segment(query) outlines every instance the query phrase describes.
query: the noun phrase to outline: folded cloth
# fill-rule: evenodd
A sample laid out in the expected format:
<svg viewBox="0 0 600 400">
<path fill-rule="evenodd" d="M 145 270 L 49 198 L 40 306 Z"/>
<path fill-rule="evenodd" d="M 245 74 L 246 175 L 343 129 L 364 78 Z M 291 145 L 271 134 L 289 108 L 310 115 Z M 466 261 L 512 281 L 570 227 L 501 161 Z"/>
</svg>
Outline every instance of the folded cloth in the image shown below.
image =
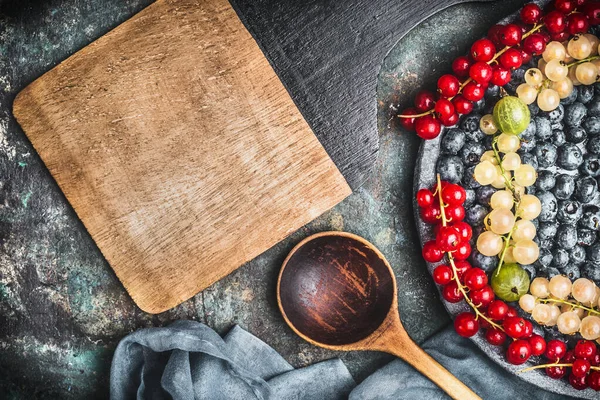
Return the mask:
<svg viewBox="0 0 600 400">
<path fill-rule="evenodd" d="M 112 400 L 159 400 L 163 399 L 184 400 L 204 399 L 217 400 L 225 399 L 232 400 L 270 399 L 285 400 L 335 400 L 339 399 L 360 400 L 423 400 L 450 398 L 434 384 L 403 361 L 395 360 L 379 370 L 357 386 L 345 366 L 339 359 L 329 360 L 296 370 L 268 345 L 238 326 L 234 327 L 223 339 L 208 326 L 192 321 L 178 321 L 167 327 L 143 329 L 127 336 L 119 343 L 114 356 L 111 371 L 110 393 Z M 469 340 L 459 337 L 450 327 L 423 343 L 423 349 L 477 393 L 484 399 L 508 399 L 556 400 L 569 398 L 545 391 L 526 382 L 498 366 Z"/>
<path fill-rule="evenodd" d="M 110 396 L 112 400 L 160 400 L 164 399 L 183 400 L 206 399 L 214 400 L 287 399 L 301 400 L 306 399 L 347 399 L 355 383 L 344 364 L 339 359 L 329 360 L 296 370 L 269 346 L 237 325 L 223 338 L 207 326 L 193 321 L 178 321 L 166 327 L 142 329 L 127 336 L 119 343 L 113 358 L 110 377 Z"/>
</svg>

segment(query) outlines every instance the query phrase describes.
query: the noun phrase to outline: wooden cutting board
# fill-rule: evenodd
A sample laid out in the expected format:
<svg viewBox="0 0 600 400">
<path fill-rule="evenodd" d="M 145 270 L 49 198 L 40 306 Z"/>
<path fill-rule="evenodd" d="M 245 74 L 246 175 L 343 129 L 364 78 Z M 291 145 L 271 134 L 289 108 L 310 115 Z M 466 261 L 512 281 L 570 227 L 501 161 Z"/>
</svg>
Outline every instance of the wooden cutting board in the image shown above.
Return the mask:
<svg viewBox="0 0 600 400">
<path fill-rule="evenodd" d="M 14 115 L 124 286 L 141 309 L 151 313 L 162 312 L 182 302 L 242 265 L 345 198 L 352 190 L 323 149 L 260 50 L 226 0 L 161 0 L 57 66 L 24 89 L 14 101 Z"/>
</svg>

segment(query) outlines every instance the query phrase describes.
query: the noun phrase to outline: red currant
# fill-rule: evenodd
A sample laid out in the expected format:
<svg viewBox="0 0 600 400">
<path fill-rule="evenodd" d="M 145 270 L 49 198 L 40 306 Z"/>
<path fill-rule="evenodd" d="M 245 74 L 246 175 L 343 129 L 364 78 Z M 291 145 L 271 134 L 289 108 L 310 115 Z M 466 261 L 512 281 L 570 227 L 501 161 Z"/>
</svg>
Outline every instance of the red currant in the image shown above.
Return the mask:
<svg viewBox="0 0 600 400">
<path fill-rule="evenodd" d="M 552 366 L 546 368 L 546 374 L 553 379 L 560 379 L 565 376 L 567 371 L 566 367 L 562 367 Z"/>
<path fill-rule="evenodd" d="M 505 318 L 508 311 L 508 305 L 501 300 L 494 300 L 489 306 L 487 311 L 487 315 L 492 319 L 497 321 L 501 321 Z"/>
<path fill-rule="evenodd" d="M 482 269 L 478 268 L 472 268 L 465 273 L 463 277 L 463 281 L 465 285 L 471 290 L 477 290 L 482 288 L 486 286 L 488 282 L 488 278 L 486 274 Z"/>
<path fill-rule="evenodd" d="M 543 19 L 547 30 L 551 33 L 556 33 L 564 31 L 566 27 L 565 16 L 560 11 L 554 10 L 545 15 Z"/>
<path fill-rule="evenodd" d="M 551 37 L 551 33 L 547 32 L 549 31 L 541 30 L 543 31 L 539 31 L 538 34 L 541 35 L 545 43 L 546 44 L 547 44 L 552 40 Z"/>
<path fill-rule="evenodd" d="M 502 331 L 498 329 L 494 328 L 491 328 L 486 331 L 485 336 L 487 342 L 493 345 L 498 345 L 496 346 L 502 345 L 506 341 L 507 335 Z"/>
<path fill-rule="evenodd" d="M 594 370 L 589 375 L 587 381 L 589 387 L 596 391 L 600 391 L 600 371 Z"/>
<path fill-rule="evenodd" d="M 496 52 L 494 43 L 488 39 L 479 39 L 471 46 L 471 50 L 470 54 L 473 60 L 486 62 L 492 60 Z"/>
<path fill-rule="evenodd" d="M 499 34 L 499 38 L 501 43 L 505 46 L 514 46 L 520 43 L 522 38 L 522 32 L 521 27 L 515 24 L 508 24 L 502 28 Z"/>
<path fill-rule="evenodd" d="M 472 237 L 472 229 L 470 225 L 465 222 L 461 221 L 460 221 L 452 225 L 459 231 L 461 238 L 462 241 L 467 241 L 471 239 Z"/>
<path fill-rule="evenodd" d="M 469 69 L 472 63 L 472 62 L 468 57 L 464 56 L 459 56 L 453 61 L 452 66 L 452 70 L 455 76 L 460 77 L 458 78 L 463 78 L 467 77 L 469 73 Z"/>
<path fill-rule="evenodd" d="M 578 377 L 571 373 L 568 378 L 569 382 L 574 389 L 581 390 L 587 388 L 587 376 L 584 375 L 583 377 Z"/>
<path fill-rule="evenodd" d="M 495 85 L 499 86 L 503 86 L 510 82 L 511 78 L 511 74 L 510 70 L 500 65 L 495 65 L 492 69 L 492 76 L 490 82 Z"/>
<path fill-rule="evenodd" d="M 547 347 L 545 353 L 545 357 L 551 362 L 556 362 L 564 357 L 567 351 L 567 348 L 565 343 L 559 340 L 554 339 L 547 342 Z"/>
<path fill-rule="evenodd" d="M 514 365 L 520 365 L 526 362 L 530 358 L 531 354 L 531 347 L 527 340 L 516 340 L 511 343 L 508 347 L 507 351 L 506 356 L 508 362 Z"/>
<path fill-rule="evenodd" d="M 447 205 L 449 206 L 445 207 L 445 212 L 446 216 L 450 221 L 455 222 L 461 221 L 464 219 L 465 215 L 465 211 L 463 207 L 462 206 L 454 205 Z"/>
<path fill-rule="evenodd" d="M 577 377 L 582 377 L 586 375 L 590 371 L 590 367 L 591 367 L 590 363 L 588 360 L 580 359 L 576 359 L 573 363 L 571 370 L 571 373 Z"/>
<path fill-rule="evenodd" d="M 445 285 L 451 282 L 453 274 L 453 272 L 450 266 L 443 264 L 436 267 L 433 271 L 433 279 L 436 284 L 441 285 Z"/>
<path fill-rule="evenodd" d="M 417 203 L 420 208 L 432 206 L 434 203 L 434 196 L 432 192 L 428 189 L 427 188 L 423 188 L 418 191 L 416 197 Z"/>
<path fill-rule="evenodd" d="M 453 115 L 455 111 L 454 106 L 450 100 L 442 98 L 436 102 L 435 106 L 434 111 L 436 115 L 440 120 L 445 119 Z"/>
<path fill-rule="evenodd" d="M 485 91 L 483 87 L 479 84 L 475 82 L 471 81 L 471 82 L 467 83 L 463 89 L 462 93 L 465 98 L 470 101 L 476 102 L 482 99 L 484 95 Z"/>
<path fill-rule="evenodd" d="M 525 329 L 525 320 L 520 317 L 506 317 L 503 322 L 503 326 L 507 335 L 514 339 L 518 339 L 522 337 L 524 333 Z"/>
<path fill-rule="evenodd" d="M 425 112 L 430 110 L 434 108 L 435 102 L 435 94 L 427 90 L 422 90 L 417 93 L 414 100 L 415 104 L 415 108 L 420 112 Z"/>
<path fill-rule="evenodd" d="M 583 34 L 587 32 L 589 28 L 588 18 L 585 14 L 577 12 L 577 13 L 570 14 L 567 18 L 567 28 L 570 35 Z"/>
<path fill-rule="evenodd" d="M 448 127 L 454 126 L 458 123 L 459 119 L 459 116 L 456 112 L 443 118 L 439 118 L 441 123 L 445 126 Z"/>
<path fill-rule="evenodd" d="M 459 261 L 455 261 L 455 265 L 458 278 L 462 279 L 462 278 L 466 272 L 472 268 L 471 264 L 466 261 L 463 260 Z"/>
<path fill-rule="evenodd" d="M 470 292 L 470 297 L 472 302 L 474 303 L 476 307 L 480 308 L 484 308 L 488 307 L 490 303 L 494 300 L 495 294 L 490 286 L 484 286 L 483 288 L 476 290 Z"/>
<path fill-rule="evenodd" d="M 440 221 L 441 213 L 439 206 L 440 205 L 432 205 L 434 206 L 430 206 L 422 208 L 420 212 L 422 220 L 426 223 L 429 224 L 436 224 Z"/>
<path fill-rule="evenodd" d="M 533 3 L 528 3 L 521 9 L 520 14 L 521 20 L 526 24 L 532 25 L 537 23 L 541 20 L 542 12 L 541 8 L 537 4 Z"/>
<path fill-rule="evenodd" d="M 451 97 L 455 96 L 458 92 L 460 87 L 460 82 L 456 76 L 449 74 L 445 74 L 439 78 L 437 83 L 438 91 L 442 96 L 447 97 Z"/>
<path fill-rule="evenodd" d="M 562 13 L 567 14 L 571 12 L 575 9 L 576 5 L 576 1 L 570 0 L 556 0 L 554 3 L 554 8 Z"/>
<path fill-rule="evenodd" d="M 454 257 L 455 260 L 459 261 L 463 261 L 467 259 L 470 256 L 471 252 L 471 246 L 469 242 L 467 241 L 462 241 L 457 250 L 452 253 Z"/>
<path fill-rule="evenodd" d="M 415 124 L 415 130 L 418 136 L 426 140 L 434 139 L 440 134 L 441 130 L 441 124 L 437 119 L 430 115 L 426 115 L 416 119 Z"/>
<path fill-rule="evenodd" d="M 576 359 L 574 355 L 572 350 L 570 350 L 565 353 L 565 354 L 561 359 L 563 363 L 570 363 L 572 364 L 575 360 Z"/>
<path fill-rule="evenodd" d="M 487 37 L 498 47 L 496 48 L 501 47 L 501 45 L 500 34 L 504 26 L 499 24 L 496 24 L 489 29 L 487 33 Z"/>
<path fill-rule="evenodd" d="M 452 205 L 456 205 L 460 206 L 465 202 L 466 198 L 466 190 L 459 185 L 455 184 L 448 184 L 442 191 L 442 199 L 445 204 Z"/>
<path fill-rule="evenodd" d="M 531 53 L 526 52 L 522 47 L 517 47 L 516 49 L 521 52 L 522 60 L 522 64 L 526 64 L 530 62 L 532 60 L 532 56 Z"/>
<path fill-rule="evenodd" d="M 581 359 L 585 359 L 590 361 L 594 359 L 595 355 L 597 354 L 597 350 L 596 346 L 592 341 L 584 340 L 579 340 L 576 345 L 573 352 L 575 357 Z"/>
<path fill-rule="evenodd" d="M 461 114 L 468 114 L 472 112 L 473 108 L 473 103 L 465 98 L 465 97 L 461 95 L 456 95 L 458 96 L 454 97 L 452 101 L 456 111 Z"/>
<path fill-rule="evenodd" d="M 436 237 L 436 242 L 438 247 L 444 252 L 448 252 L 456 250 L 461 241 L 460 235 L 458 231 L 454 227 L 450 226 L 441 226 Z"/>
<path fill-rule="evenodd" d="M 487 84 L 490 80 L 492 76 L 492 67 L 488 64 L 486 62 L 478 61 L 471 66 L 469 71 L 469 75 L 471 79 L 478 83 L 483 84 Z"/>
<path fill-rule="evenodd" d="M 591 2 L 587 4 L 586 4 L 584 8 L 584 11 L 589 20 L 590 25 L 596 25 L 600 24 L 600 3 L 596 2 Z"/>
<path fill-rule="evenodd" d="M 534 33 L 526 38 L 525 39 L 522 44 L 523 50 L 527 53 L 533 55 L 541 55 L 545 49 L 546 45 L 545 39 L 542 35 L 538 33 Z"/>
<path fill-rule="evenodd" d="M 538 356 L 543 355 L 546 349 L 546 343 L 545 339 L 541 336 L 537 334 L 533 334 L 528 340 L 529 343 L 531 347 L 531 354 L 534 356 Z"/>
<path fill-rule="evenodd" d="M 457 315 L 454 321 L 455 330 L 460 336 L 465 337 L 472 337 L 478 332 L 479 328 L 479 323 L 476 318 L 474 314 L 469 312 L 464 312 Z"/>
<path fill-rule="evenodd" d="M 458 288 L 458 287 L 455 281 L 453 281 L 445 285 L 442 289 L 442 297 L 447 301 L 451 303 L 456 303 L 462 300 L 463 299 L 462 294 Z"/>
<path fill-rule="evenodd" d="M 532 336 L 533 332 L 533 327 L 532 323 L 528 320 L 525 320 L 523 329 L 523 333 L 521 337 L 522 338 L 529 338 Z"/>
<path fill-rule="evenodd" d="M 435 239 L 425 243 L 422 250 L 422 254 L 425 261 L 432 263 L 438 262 L 442 260 L 444 254 L 440 248 L 437 245 Z"/>
<path fill-rule="evenodd" d="M 563 42 L 567 40 L 570 36 L 568 32 L 565 29 L 565 31 L 557 33 L 551 33 L 550 35 L 550 39 L 553 41 Z"/>
<path fill-rule="evenodd" d="M 498 59 L 502 66 L 508 69 L 515 69 L 519 68 L 522 64 L 523 60 L 521 51 L 515 48 L 510 48 L 505 51 Z"/>
<path fill-rule="evenodd" d="M 403 118 L 405 117 L 400 117 L 400 122 L 402 127 L 407 130 L 410 131 L 414 130 L 414 126 L 415 118 L 413 117 Z M 417 110 L 414 108 L 409 108 L 404 110 L 401 114 L 404 115 L 414 115 L 418 114 Z"/>
<path fill-rule="evenodd" d="M 515 308 L 510 306 L 509 305 L 506 315 L 506 317 L 518 317 L 518 314 Z"/>
<path fill-rule="evenodd" d="M 596 353 L 596 354 L 592 360 L 590 360 L 592 366 L 600 366 L 600 353 Z"/>
</svg>

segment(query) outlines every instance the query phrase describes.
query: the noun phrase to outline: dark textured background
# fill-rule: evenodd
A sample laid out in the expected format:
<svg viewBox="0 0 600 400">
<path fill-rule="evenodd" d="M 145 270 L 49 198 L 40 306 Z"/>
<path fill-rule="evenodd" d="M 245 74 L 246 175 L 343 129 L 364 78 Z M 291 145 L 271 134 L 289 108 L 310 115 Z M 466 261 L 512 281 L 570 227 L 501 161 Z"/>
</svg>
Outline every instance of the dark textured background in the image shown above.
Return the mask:
<svg viewBox="0 0 600 400">
<path fill-rule="evenodd" d="M 358 233 L 377 245 L 393 265 L 398 279 L 400 312 L 409 333 L 420 342 L 449 322 L 421 258 L 411 208 L 413 172 L 419 141 L 414 135 L 400 134 L 392 117 L 399 103 L 405 107 L 419 87 L 433 84 L 439 75 L 449 70 L 450 61 L 501 17 L 519 8 L 520 1 L 502 1 L 491 5 L 471 4 L 452 7 L 421 24 L 394 47 L 401 31 L 408 29 L 397 9 L 388 4 L 405 2 L 382 1 L 380 10 L 374 1 L 368 9 L 351 9 L 348 17 L 364 18 L 365 24 L 352 25 L 337 39 L 369 46 L 370 56 L 363 58 L 349 50 L 337 65 L 355 64 L 359 72 L 364 65 L 365 82 L 375 78 L 381 64 L 379 79 L 371 87 L 359 85 L 354 75 L 340 76 L 338 85 L 355 87 L 348 92 L 365 98 L 361 102 L 322 107 L 332 116 L 311 122 L 316 131 L 339 127 L 341 133 L 375 127 L 375 109 L 379 134 L 379 157 L 368 181 L 343 203 L 226 278 L 171 311 L 155 316 L 143 313 L 130 300 L 10 114 L 12 100 L 19 90 L 57 63 L 149 4 L 150 0 L 85 0 L 3 1 L 0 7 L 0 393 L 11 399 L 51 398 L 105 398 L 112 350 L 122 336 L 141 327 L 164 325 L 181 317 L 203 321 L 221 333 L 238 323 L 271 345 L 296 367 L 340 355 L 358 381 L 392 358 L 378 353 L 336 353 L 316 348 L 300 340 L 285 325 L 277 309 L 274 294 L 277 274 L 282 260 L 295 243 L 312 232 L 333 229 Z M 319 95 L 307 96 L 304 109 L 299 96 L 294 97 L 307 117 L 319 111 L 318 105 L 344 98 L 331 86 Z M 309 42 L 310 32 L 302 31 L 296 51 L 314 51 Z M 376 20 L 382 21 L 385 34 L 380 36 L 372 29 Z M 312 5 L 318 18 L 333 9 Z M 333 29 L 335 17 L 322 21 Z M 367 91 L 374 90 L 377 82 L 377 99 Z M 304 76 L 299 82 L 315 84 Z M 381 42 L 378 52 L 370 49 Z"/>
</svg>

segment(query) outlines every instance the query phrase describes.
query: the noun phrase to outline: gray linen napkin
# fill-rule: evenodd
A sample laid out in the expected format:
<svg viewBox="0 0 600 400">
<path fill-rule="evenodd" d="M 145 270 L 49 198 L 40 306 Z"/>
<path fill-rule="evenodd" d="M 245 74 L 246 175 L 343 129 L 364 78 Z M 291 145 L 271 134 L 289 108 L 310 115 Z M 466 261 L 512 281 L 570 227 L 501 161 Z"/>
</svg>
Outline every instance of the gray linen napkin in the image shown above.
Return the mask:
<svg viewBox="0 0 600 400">
<path fill-rule="evenodd" d="M 449 398 L 430 381 L 401 360 L 394 360 L 357 386 L 345 366 L 339 359 L 329 360 L 296 370 L 269 346 L 237 325 L 222 339 L 215 331 L 195 321 L 178 321 L 165 328 L 152 328 L 139 330 L 125 337 L 116 348 L 111 370 L 110 392 L 112 400 L 160 400 L 164 399 L 183 400 L 205 399 L 216 400 L 249 400 L 253 399 L 302 400 L 390 400 L 395 399 L 428 400 Z M 505 371 L 490 359 L 469 340 L 459 337 L 450 327 L 425 342 L 422 348 L 485 399 L 514 399 L 555 400 L 567 398 L 540 389 Z"/>
</svg>

